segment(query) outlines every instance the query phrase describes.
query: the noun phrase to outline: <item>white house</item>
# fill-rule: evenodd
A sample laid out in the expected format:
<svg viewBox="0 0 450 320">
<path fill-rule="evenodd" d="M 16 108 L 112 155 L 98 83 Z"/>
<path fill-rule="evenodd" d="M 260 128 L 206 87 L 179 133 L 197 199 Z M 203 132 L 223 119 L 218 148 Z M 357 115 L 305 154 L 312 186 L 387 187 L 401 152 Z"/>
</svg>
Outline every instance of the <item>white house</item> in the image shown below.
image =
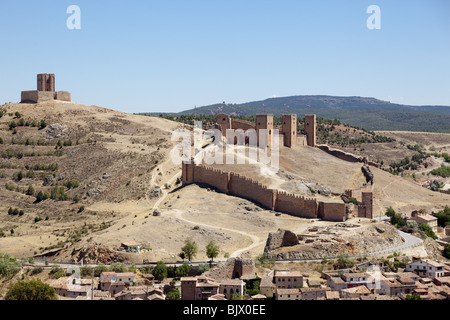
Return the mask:
<svg viewBox="0 0 450 320">
<path fill-rule="evenodd" d="M 405 271 L 410 272 L 414 272 L 420 276 L 429 278 L 434 279 L 438 277 L 443 277 L 444 275 L 444 269 L 445 265 L 441 263 L 431 260 L 424 260 L 426 261 L 419 260 L 421 261 L 417 261 L 407 264 L 405 270 Z"/>
</svg>

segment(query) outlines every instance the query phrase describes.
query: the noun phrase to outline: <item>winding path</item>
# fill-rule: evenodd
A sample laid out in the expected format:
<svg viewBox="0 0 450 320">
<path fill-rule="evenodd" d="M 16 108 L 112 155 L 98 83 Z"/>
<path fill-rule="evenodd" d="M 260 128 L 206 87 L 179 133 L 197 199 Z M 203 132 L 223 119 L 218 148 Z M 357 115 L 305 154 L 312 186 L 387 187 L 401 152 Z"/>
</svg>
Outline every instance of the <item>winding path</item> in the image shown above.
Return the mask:
<svg viewBox="0 0 450 320">
<path fill-rule="evenodd" d="M 190 224 L 192 224 L 209 228 L 212 228 L 220 230 L 225 230 L 231 232 L 237 233 L 251 238 L 252 240 L 252 244 L 244 248 L 235 251 L 229 256 L 231 257 L 235 257 L 239 256 L 242 252 L 247 251 L 253 248 L 265 243 L 265 241 L 260 241 L 262 240 L 258 237 L 239 230 L 228 228 L 215 226 L 197 222 L 196 221 L 192 221 L 182 217 L 182 211 L 178 209 L 174 209 L 171 211 L 175 212 L 175 216 L 179 219 L 184 221 Z"/>
</svg>

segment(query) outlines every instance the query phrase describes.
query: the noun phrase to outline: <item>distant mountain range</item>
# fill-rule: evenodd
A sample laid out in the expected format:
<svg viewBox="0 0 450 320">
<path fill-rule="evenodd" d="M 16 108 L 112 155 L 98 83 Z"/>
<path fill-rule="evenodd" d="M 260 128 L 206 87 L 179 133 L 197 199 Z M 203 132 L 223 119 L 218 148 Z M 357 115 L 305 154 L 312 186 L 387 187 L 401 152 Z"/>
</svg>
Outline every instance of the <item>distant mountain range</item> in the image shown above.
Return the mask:
<svg viewBox="0 0 450 320">
<path fill-rule="evenodd" d="M 303 95 L 301 96 L 278 97 L 238 104 L 228 104 L 224 103 L 200 107 L 181 112 L 177 114 L 213 114 L 224 113 L 234 115 L 252 115 L 266 113 L 270 113 L 278 116 L 289 113 L 295 113 L 302 117 L 306 114 L 315 114 L 319 117 L 331 119 L 338 119 L 348 124 L 370 130 L 415 131 L 450 133 L 450 106 L 414 106 L 397 104 L 368 97 L 345 97 L 318 95 Z"/>
</svg>

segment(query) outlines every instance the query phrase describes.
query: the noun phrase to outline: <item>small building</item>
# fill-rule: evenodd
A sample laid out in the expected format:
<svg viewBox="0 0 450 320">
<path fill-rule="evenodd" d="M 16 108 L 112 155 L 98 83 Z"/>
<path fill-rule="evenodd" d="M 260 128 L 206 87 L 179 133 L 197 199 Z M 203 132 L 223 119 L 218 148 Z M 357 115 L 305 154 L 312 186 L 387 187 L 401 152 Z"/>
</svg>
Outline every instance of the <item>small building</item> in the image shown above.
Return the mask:
<svg viewBox="0 0 450 320">
<path fill-rule="evenodd" d="M 243 280 L 239 279 L 225 279 L 223 280 L 219 280 L 215 281 L 219 284 L 219 293 L 224 295 L 226 299 L 230 300 L 233 294 L 237 293 L 238 294 L 243 295 L 244 293 L 244 287 L 245 283 Z"/>
<path fill-rule="evenodd" d="M 325 288 L 303 288 L 299 289 L 302 295 L 301 298 L 303 300 L 323 300 L 327 299 L 325 293 L 332 290 L 328 287 Z"/>
<path fill-rule="evenodd" d="M 435 217 L 429 214 L 423 213 L 418 212 L 420 211 L 413 211 L 411 214 L 411 220 L 416 221 L 419 225 L 424 224 L 426 224 L 430 226 L 435 234 L 437 231 L 438 223 L 438 219 Z"/>
<path fill-rule="evenodd" d="M 341 290 L 341 297 L 344 298 L 358 298 L 358 299 L 362 296 L 366 296 L 370 295 L 371 291 L 364 285 L 359 285 L 361 286 L 357 286 Z"/>
<path fill-rule="evenodd" d="M 302 300 L 302 293 L 300 292 L 300 288 L 290 288 L 292 289 L 277 288 L 275 292 L 275 300 Z"/>
<path fill-rule="evenodd" d="M 263 277 L 260 282 L 260 294 L 262 294 L 267 297 L 273 297 L 274 292 L 276 288 L 273 282 L 273 278 L 271 277 Z"/>
<path fill-rule="evenodd" d="M 139 253 L 141 249 L 142 245 L 142 244 L 135 241 L 130 241 L 121 244 L 121 248 L 129 252 L 135 252 Z"/>
<path fill-rule="evenodd" d="M 182 300 L 208 300 L 208 298 L 215 295 L 219 293 L 219 285 L 214 279 L 204 276 L 197 277 L 185 277 L 181 278 L 181 296 Z"/>
<path fill-rule="evenodd" d="M 126 284 L 131 284 L 135 282 L 135 274 L 132 272 L 127 272 L 123 273 L 118 273 L 116 274 L 117 282 L 122 282 Z"/>
<path fill-rule="evenodd" d="M 296 271 L 291 271 L 275 270 L 274 273 L 274 277 L 273 277 L 276 288 L 286 289 L 295 288 L 302 288 L 303 286 L 303 276 L 300 272 Z"/>
<path fill-rule="evenodd" d="M 444 275 L 444 269 L 445 265 L 441 263 L 431 260 L 424 260 L 426 261 L 419 260 L 421 261 L 417 261 L 407 264 L 405 270 L 405 271 L 410 272 L 414 272 L 420 276 L 423 277 L 428 277 L 426 278 L 434 279 L 438 277 L 443 277 Z"/>
</svg>

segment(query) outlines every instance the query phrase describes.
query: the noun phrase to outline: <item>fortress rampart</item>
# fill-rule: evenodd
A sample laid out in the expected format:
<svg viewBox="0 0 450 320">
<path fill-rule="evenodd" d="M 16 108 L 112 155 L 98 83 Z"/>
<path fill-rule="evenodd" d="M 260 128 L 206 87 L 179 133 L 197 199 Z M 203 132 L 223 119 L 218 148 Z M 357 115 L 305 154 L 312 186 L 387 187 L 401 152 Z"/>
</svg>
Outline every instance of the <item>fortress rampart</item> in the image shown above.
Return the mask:
<svg viewBox="0 0 450 320">
<path fill-rule="evenodd" d="M 285 213 L 304 218 L 321 218 L 325 220 L 336 221 L 344 221 L 346 218 L 346 205 L 342 202 L 320 202 L 313 198 L 308 198 L 278 190 L 269 188 L 250 178 L 234 173 L 230 173 L 202 165 L 195 165 L 192 160 L 191 163 L 183 163 L 182 167 L 183 171 L 182 176 L 184 185 L 195 183 L 200 184 L 205 184 L 213 187 L 224 193 L 240 197 L 255 202 L 268 209 Z"/>
</svg>

